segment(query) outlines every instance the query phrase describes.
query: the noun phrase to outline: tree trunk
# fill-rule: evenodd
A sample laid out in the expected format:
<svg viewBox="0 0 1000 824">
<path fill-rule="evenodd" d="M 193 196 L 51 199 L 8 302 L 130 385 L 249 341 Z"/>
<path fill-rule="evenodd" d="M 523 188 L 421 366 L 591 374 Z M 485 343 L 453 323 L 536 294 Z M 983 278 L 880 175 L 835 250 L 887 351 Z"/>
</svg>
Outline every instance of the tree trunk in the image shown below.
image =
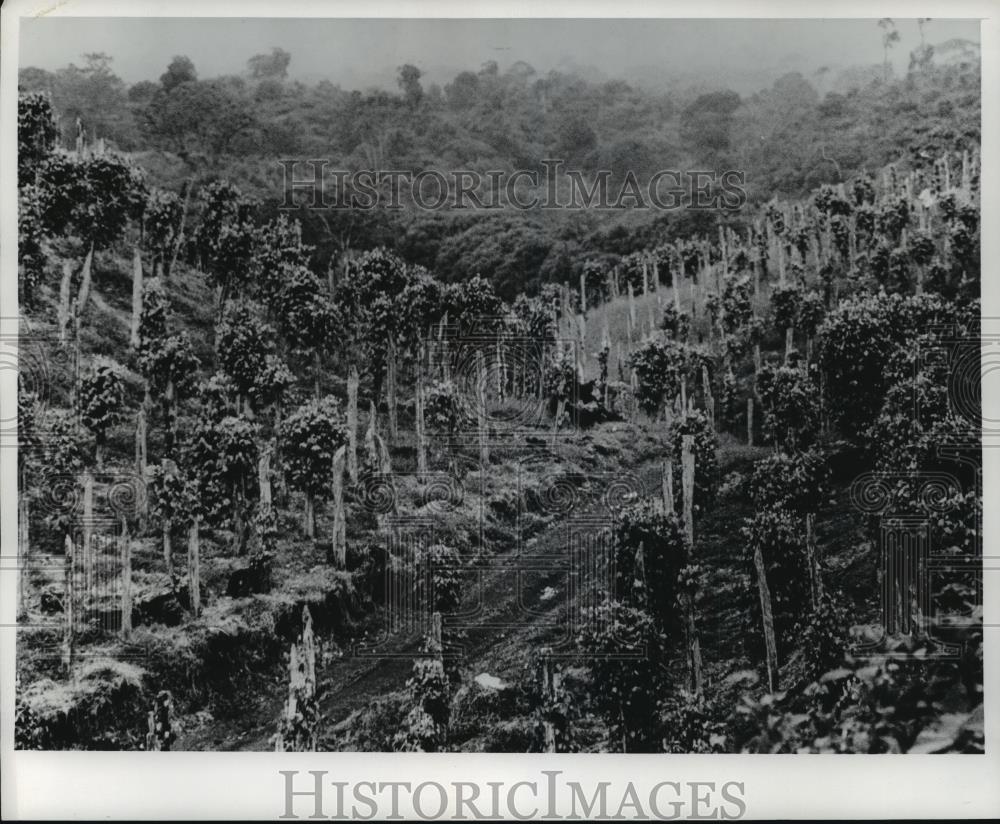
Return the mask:
<svg viewBox="0 0 1000 824">
<path fill-rule="evenodd" d="M 133 253 L 132 311 L 130 329 L 130 344 L 133 349 L 138 349 L 140 342 L 140 321 L 143 304 L 143 272 L 139 247 L 135 245 Z"/>
<path fill-rule="evenodd" d="M 352 365 L 347 382 L 348 399 L 347 404 L 347 470 L 352 483 L 356 483 L 358 478 L 357 434 L 358 424 L 358 395 L 359 377 L 357 367 Z"/>
<path fill-rule="evenodd" d="M 793 326 L 786 327 L 785 340 L 785 363 L 787 364 L 794 346 L 794 337 Z"/>
<path fill-rule="evenodd" d="M 120 600 L 121 610 L 121 637 L 126 640 L 130 637 L 132 630 L 132 612 L 133 608 L 132 595 L 131 538 L 125 518 L 121 519 L 120 548 L 121 578 Z"/>
<path fill-rule="evenodd" d="M 196 516 L 190 525 L 188 535 L 188 569 L 190 606 L 192 614 L 195 618 L 199 617 L 201 610 L 200 571 L 200 522 Z"/>
<path fill-rule="evenodd" d="M 747 440 L 748 446 L 752 447 L 754 444 L 754 400 L 752 396 L 747 398 Z"/>
</svg>

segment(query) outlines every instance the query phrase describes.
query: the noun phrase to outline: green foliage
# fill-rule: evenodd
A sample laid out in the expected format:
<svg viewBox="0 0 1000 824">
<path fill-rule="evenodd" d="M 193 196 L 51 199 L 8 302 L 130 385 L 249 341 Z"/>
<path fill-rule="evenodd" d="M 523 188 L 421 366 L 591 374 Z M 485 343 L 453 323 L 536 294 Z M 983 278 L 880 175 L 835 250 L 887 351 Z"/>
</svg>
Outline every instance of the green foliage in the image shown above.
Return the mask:
<svg viewBox="0 0 1000 824">
<path fill-rule="evenodd" d="M 817 682 L 823 674 L 837 666 L 843 661 L 847 648 L 849 623 L 847 610 L 843 602 L 845 598 L 843 593 L 832 594 L 825 592 L 817 604 L 800 624 L 799 633 L 806 661 L 807 677 Z"/>
<path fill-rule="evenodd" d="M 33 182 L 36 170 L 40 163 L 46 159 L 55 148 L 58 132 L 50 97 L 47 93 L 21 93 L 18 99 L 18 185 L 23 186 Z"/>
<path fill-rule="evenodd" d="M 453 382 L 449 381 L 434 381 L 426 388 L 424 400 L 425 420 L 428 431 L 437 434 L 454 434 L 460 426 L 469 423 L 467 411 L 461 394 Z"/>
<path fill-rule="evenodd" d="M 217 524 L 230 523 L 234 528 L 243 516 L 248 500 L 256 497 L 257 465 L 258 451 L 257 446 L 258 426 L 244 419 L 229 414 L 215 420 L 202 418 L 193 427 L 189 442 L 183 456 L 183 464 L 188 467 L 195 486 L 198 508 L 207 520 Z"/>
<path fill-rule="evenodd" d="M 305 266 L 286 266 L 281 269 L 282 275 L 280 286 L 274 288 L 275 296 L 273 304 L 276 313 L 281 334 L 295 351 L 322 351 L 336 340 L 339 320 L 333 304 L 318 277 Z"/>
<path fill-rule="evenodd" d="M 936 663 L 930 658 L 928 647 L 909 638 L 889 642 L 887 652 L 872 661 L 848 657 L 836 668 L 828 669 L 802 691 L 765 695 L 759 701 L 746 695 L 734 713 L 734 725 L 740 728 L 738 745 L 745 752 L 867 753 L 905 753 L 913 747 L 921 731 L 930 729 L 932 719 L 942 713 L 948 689 L 958 676 L 953 662 Z M 946 750 L 953 745 L 948 737 L 937 745 Z"/>
<path fill-rule="evenodd" d="M 152 467 L 147 487 L 150 501 L 150 513 L 155 520 L 162 525 L 180 526 L 189 523 L 196 511 L 195 491 L 191 481 L 173 460 L 165 459 L 157 466 Z"/>
<path fill-rule="evenodd" d="M 163 395 L 169 391 L 176 396 L 187 394 L 193 387 L 200 363 L 194 352 L 189 335 L 186 331 L 159 340 L 156 345 L 152 345 L 142 348 L 139 360 L 140 369 L 148 381 L 151 391 L 156 394 Z"/>
<path fill-rule="evenodd" d="M 592 677 L 591 702 L 606 723 L 609 733 L 608 750 L 614 752 L 659 752 L 661 742 L 660 723 L 656 697 L 664 687 L 666 638 L 657 630 L 652 616 L 644 610 L 614 601 L 609 601 L 590 611 L 583 623 L 583 630 L 578 640 L 582 657 L 589 667 Z"/>
<path fill-rule="evenodd" d="M 804 530 L 801 519 L 786 510 L 775 508 L 758 511 L 746 520 L 741 532 L 744 542 L 744 561 L 752 581 L 756 582 L 755 551 L 759 547 L 763 558 L 772 601 L 775 630 L 780 650 L 783 645 L 791 647 L 794 625 L 809 603 L 809 575 L 806 563 Z M 756 598 L 751 598 L 752 609 L 758 616 L 760 607 Z M 754 624 L 760 625 L 759 617 Z"/>
<path fill-rule="evenodd" d="M 787 284 L 783 286 L 779 285 L 774 288 L 771 295 L 771 301 L 773 308 L 775 326 L 780 330 L 797 326 L 796 322 L 802 297 L 802 288 L 793 284 Z"/>
<path fill-rule="evenodd" d="M 730 276 L 725 279 L 721 298 L 721 327 L 725 335 L 736 335 L 746 327 L 752 317 L 753 311 L 752 301 L 753 295 L 753 286 L 749 275 Z"/>
<path fill-rule="evenodd" d="M 689 754 L 717 753 L 726 751 L 726 726 L 718 716 L 718 712 L 712 707 L 703 695 L 695 695 L 686 690 L 672 695 L 663 703 L 661 721 L 665 736 L 666 751 L 670 753 Z"/>
<path fill-rule="evenodd" d="M 818 389 L 804 369 L 793 366 L 780 366 L 764 365 L 757 376 L 759 394 L 764 414 L 763 428 L 775 443 L 781 443 L 792 450 L 809 445 L 814 439 L 819 427 L 820 409 Z"/>
<path fill-rule="evenodd" d="M 110 154 L 84 157 L 56 153 L 48 156 L 37 168 L 37 184 L 39 192 L 41 222 L 46 234 L 51 237 L 74 235 L 86 243 L 93 243 L 96 248 L 104 248 L 120 238 L 130 221 L 140 216 L 146 200 L 146 188 L 141 170 L 126 160 Z"/>
<path fill-rule="evenodd" d="M 649 339 L 638 346 L 628 358 L 628 366 L 634 370 L 638 380 L 638 401 L 643 410 L 653 415 L 665 407 L 669 408 L 680 394 L 682 384 L 685 380 L 689 392 L 693 391 L 699 377 L 704 358 L 699 351 L 688 345 L 665 337 Z"/>
<path fill-rule="evenodd" d="M 115 364 L 99 364 L 92 369 L 80 381 L 78 403 L 81 423 L 93 432 L 99 446 L 105 443 L 108 430 L 124 417 L 125 389 L 120 369 Z"/>
<path fill-rule="evenodd" d="M 347 436 L 345 419 L 336 398 L 328 396 L 318 400 L 311 400 L 299 407 L 282 421 L 279 432 L 282 459 L 287 469 L 289 483 L 295 488 L 316 496 L 324 497 L 330 492 L 333 456 L 337 449 L 346 442 Z"/>
<path fill-rule="evenodd" d="M 412 708 L 404 720 L 402 729 L 394 736 L 394 746 L 396 750 L 415 752 L 439 752 L 445 750 L 447 739 L 447 728 L 450 712 L 450 684 L 440 657 L 431 650 L 432 644 L 428 640 L 423 648 L 431 655 L 415 659 L 412 675 L 406 685 Z"/>
<path fill-rule="evenodd" d="M 703 513 L 714 500 L 718 488 L 720 477 L 718 458 L 718 438 L 710 421 L 702 410 L 692 410 L 685 415 L 674 420 L 668 433 L 668 438 L 671 448 L 674 477 L 675 511 L 682 512 L 683 500 L 682 475 L 683 439 L 685 435 L 694 435 L 693 449 L 695 460 L 694 506 L 696 510 Z"/>
<path fill-rule="evenodd" d="M 221 368 L 241 394 L 247 394 L 252 391 L 259 377 L 266 367 L 268 355 L 273 354 L 275 330 L 262 320 L 256 306 L 246 301 L 238 301 L 227 305 L 217 329 L 216 344 Z"/>
<path fill-rule="evenodd" d="M 619 600 L 644 609 L 650 614 L 659 630 L 666 635 L 673 635 L 681 630 L 681 618 L 678 612 L 677 598 L 680 593 L 678 578 L 686 563 L 687 554 L 682 524 L 676 516 L 663 514 L 650 501 L 639 501 L 616 512 L 612 539 L 615 562 L 616 594 Z M 641 566 L 637 555 L 642 547 Z"/>
<path fill-rule="evenodd" d="M 830 472 L 826 455 L 820 450 L 815 448 L 806 451 L 790 453 L 780 452 L 756 461 L 746 484 L 750 499 L 758 510 L 773 508 L 782 509 L 801 515 L 818 512 L 830 496 Z"/>
<path fill-rule="evenodd" d="M 154 189 L 147 199 L 143 216 L 143 224 L 145 239 L 156 257 L 164 259 L 171 253 L 178 240 L 183 212 L 183 206 L 178 196 L 174 192 Z"/>
<path fill-rule="evenodd" d="M 817 341 L 817 361 L 825 383 L 825 403 L 833 421 L 846 436 L 857 437 L 863 434 L 876 418 L 882 406 L 887 388 L 885 368 L 891 355 L 900 347 L 906 348 L 918 332 L 933 326 L 943 326 L 952 321 L 953 311 L 936 295 L 904 297 L 897 294 L 889 295 L 882 294 L 853 297 L 841 302 L 828 316 L 819 329 Z"/>
</svg>

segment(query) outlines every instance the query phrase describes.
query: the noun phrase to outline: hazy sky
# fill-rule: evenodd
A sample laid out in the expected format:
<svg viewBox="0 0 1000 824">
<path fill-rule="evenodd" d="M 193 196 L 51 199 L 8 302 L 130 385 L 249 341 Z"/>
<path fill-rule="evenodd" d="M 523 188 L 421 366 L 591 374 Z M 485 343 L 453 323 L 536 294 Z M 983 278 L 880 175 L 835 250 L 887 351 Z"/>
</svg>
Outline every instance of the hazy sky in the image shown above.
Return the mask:
<svg viewBox="0 0 1000 824">
<path fill-rule="evenodd" d="M 114 58 L 114 70 L 127 82 L 158 78 L 174 54 L 185 54 L 193 60 L 201 78 L 241 72 L 248 58 L 278 45 L 293 54 L 289 75 L 311 82 L 325 77 L 347 89 L 392 83 L 396 66 L 409 61 L 424 70 L 428 82 L 445 82 L 462 69 L 475 69 L 492 58 L 503 68 L 520 59 L 543 71 L 560 67 L 593 67 L 606 76 L 652 81 L 661 73 L 741 78 L 751 83 L 792 70 L 811 72 L 818 68 L 882 62 L 881 31 L 873 20 L 354 20 L 201 18 L 45 18 L 21 20 L 20 65 L 55 69 L 80 59 L 85 52 L 106 52 Z M 936 43 L 956 37 L 979 41 L 979 22 L 936 19 L 926 25 L 927 42 Z M 891 53 L 897 71 L 905 71 L 909 52 L 920 42 L 916 20 L 896 19 L 901 39 Z"/>
</svg>

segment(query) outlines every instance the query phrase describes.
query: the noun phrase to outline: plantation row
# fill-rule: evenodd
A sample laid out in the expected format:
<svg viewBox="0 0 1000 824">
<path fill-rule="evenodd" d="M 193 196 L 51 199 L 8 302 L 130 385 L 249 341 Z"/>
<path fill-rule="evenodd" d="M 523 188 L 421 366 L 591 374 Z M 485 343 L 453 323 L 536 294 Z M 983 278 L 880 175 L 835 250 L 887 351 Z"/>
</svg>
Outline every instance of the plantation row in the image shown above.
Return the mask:
<svg viewBox="0 0 1000 824">
<path fill-rule="evenodd" d="M 587 264 L 577 291 L 555 283 L 506 305 L 481 277 L 447 285 L 382 248 L 354 256 L 338 272 L 316 275 L 294 219 L 260 220 L 260 205 L 225 180 L 177 192 L 149 191 L 138 168 L 81 144 L 73 154 L 54 150 L 55 124 L 45 96 L 26 95 L 19 107 L 20 277 L 22 308 L 46 328 L 68 365 L 42 396 L 24 385 L 19 393 L 20 551 L 62 560 L 62 678 L 73 681 L 79 648 L 94 639 L 79 617 L 114 609 L 122 639 L 133 633 L 131 542 L 155 538 L 170 586 L 192 620 L 206 607 L 200 551 L 205 539 L 246 561 L 228 583 L 234 597 L 266 592 L 293 505 L 301 515 L 303 541 L 323 543 L 329 565 L 349 573 L 360 592 L 371 584 L 349 561 L 359 529 L 376 541 L 405 495 L 393 473 L 462 475 L 470 459 L 482 474 L 525 438 L 503 415 L 534 400 L 544 412 L 530 423 L 548 433 L 622 418 L 665 433 L 661 495 L 628 502 L 615 513 L 612 541 L 616 582 L 578 640 L 586 681 L 572 684 L 546 656 L 526 685 L 537 729 L 531 748 L 564 751 L 580 746 L 573 730 L 587 711 L 601 717 L 611 749 L 629 751 L 781 750 L 907 751 L 938 712 L 927 688 L 929 665 L 944 690 L 964 672 L 969 709 L 982 701 L 975 577 L 980 509 L 977 381 L 953 368 L 971 341 L 978 357 L 978 151 L 947 156 L 925 168 L 896 169 L 820 190 L 803 203 L 771 205 L 749 224 L 720 226 L 718 239 L 675 239 L 610 270 Z M 877 468 L 887 501 L 882 517 L 930 512 L 928 544 L 959 570 L 930 593 L 934 616 L 911 603 L 910 581 L 883 581 L 898 626 L 918 611 L 922 632 L 884 641 L 876 664 L 850 655 L 849 616 L 825 571 L 815 527 L 833 493 L 830 462 L 847 450 L 860 468 Z M 754 511 L 734 540 L 753 600 L 767 690 L 746 687 L 746 699 L 734 712 L 702 663 L 699 626 L 713 570 L 701 556 L 699 529 L 721 495 L 750 499 Z M 461 568 L 469 547 L 428 547 L 435 619 L 407 686 L 409 710 L 388 746 L 422 750 L 449 749 L 452 703 L 466 674 L 443 650 L 462 640 L 442 619 L 461 602 Z M 307 610 L 290 658 L 290 692 L 276 741 L 280 749 L 316 749 L 322 730 L 313 622 Z M 113 360 L 91 343 L 102 292 L 116 287 L 97 267 L 102 252 L 132 258 L 129 333 Z M 719 477 L 720 434 L 753 442 L 759 431 L 773 450 L 746 474 Z M 193 329 L 183 310 L 193 280 L 213 302 L 209 328 Z M 935 657 L 934 623 L 948 626 L 963 653 L 931 665 L 914 663 L 914 652 Z M 170 747 L 170 696 L 158 695 L 146 747 Z M 134 498 L 108 515 L 96 511 L 121 476 L 133 479 Z M 20 613 L 35 614 L 46 599 L 22 576 Z M 379 482 L 393 487 L 383 507 L 365 499 Z M 111 550 L 94 539 L 100 519 L 111 520 Z M 110 561 L 115 585 L 109 589 L 97 570 Z M 527 370 L 515 347 L 535 343 Z M 325 512 L 330 534 L 319 537 L 317 520 Z M 188 550 L 184 564 L 174 555 L 179 538 Z M 609 658 L 624 644 L 636 657 Z M 869 535 L 877 541 L 882 524 L 873 517 Z M 927 478 L 948 477 L 928 494 Z"/>
</svg>

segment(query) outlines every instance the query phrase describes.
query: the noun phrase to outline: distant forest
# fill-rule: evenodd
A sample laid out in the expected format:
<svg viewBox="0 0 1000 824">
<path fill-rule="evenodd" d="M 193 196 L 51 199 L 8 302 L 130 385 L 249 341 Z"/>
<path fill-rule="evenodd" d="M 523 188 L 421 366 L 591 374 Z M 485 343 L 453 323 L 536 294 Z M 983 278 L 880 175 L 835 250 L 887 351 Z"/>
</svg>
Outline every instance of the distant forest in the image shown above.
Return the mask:
<svg viewBox="0 0 1000 824">
<path fill-rule="evenodd" d="M 779 78 L 772 87 L 743 98 L 732 90 L 693 88 L 653 93 L 620 80 L 597 83 L 557 71 L 542 75 L 522 61 L 502 70 L 494 60 L 457 75 L 449 84 L 425 86 L 418 66 L 398 67 L 398 90 L 347 91 L 326 80 L 309 86 L 287 77 L 293 56 L 280 48 L 251 58 L 243 74 L 203 79 L 189 57 L 175 56 L 157 81 L 145 80 L 130 86 L 115 74 L 112 56 L 96 53 L 54 72 L 26 66 L 20 70 L 21 91 L 49 91 L 65 148 L 74 146 L 78 130 L 132 156 L 157 186 L 180 194 L 188 182 L 196 187 L 217 179 L 233 179 L 273 211 L 281 200 L 282 158 L 323 158 L 339 169 L 538 170 L 543 159 L 558 158 L 589 175 L 606 168 L 617 178 L 630 169 L 642 180 L 660 169 L 744 170 L 751 206 L 778 197 L 800 197 L 824 183 L 836 183 L 911 155 L 938 157 L 944 150 L 980 142 L 980 83 L 977 46 L 964 40 L 915 49 L 905 78 L 894 77 L 889 64 L 854 68 L 829 79 L 821 68 L 810 79 L 796 72 Z M 450 282 L 481 274 L 508 300 L 521 290 L 535 294 L 544 283 L 577 282 L 584 261 L 595 259 L 604 264 L 667 239 L 712 230 L 718 215 L 698 211 L 428 212 L 380 210 L 300 213 L 305 241 L 315 247 L 313 268 L 341 266 L 353 255 L 383 245 Z M 740 214 L 725 218 L 740 229 Z"/>
</svg>

